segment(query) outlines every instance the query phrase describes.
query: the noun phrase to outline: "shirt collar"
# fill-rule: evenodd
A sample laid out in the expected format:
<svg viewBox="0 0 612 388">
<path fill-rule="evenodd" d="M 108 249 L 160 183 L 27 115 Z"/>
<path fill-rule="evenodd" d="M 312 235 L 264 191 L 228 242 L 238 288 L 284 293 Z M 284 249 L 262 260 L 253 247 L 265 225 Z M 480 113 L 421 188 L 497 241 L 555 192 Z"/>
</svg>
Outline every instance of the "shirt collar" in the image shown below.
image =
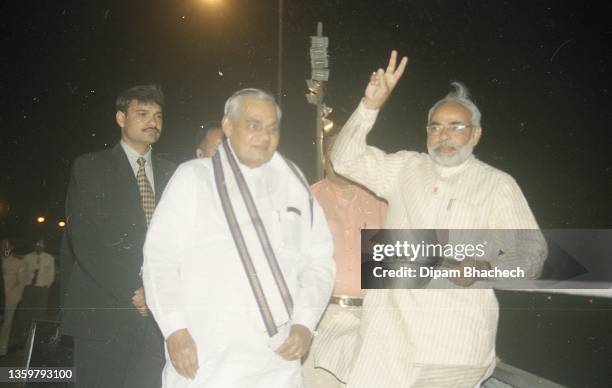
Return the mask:
<svg viewBox="0 0 612 388">
<path fill-rule="evenodd" d="M 359 189 L 358 185 L 352 184 L 353 195 L 349 200 L 340 195 L 339 189 L 337 188 L 338 186 L 334 184 L 328 177 L 324 178 L 325 185 L 325 189 L 335 197 L 338 202 L 349 204 L 358 201 L 357 197 L 359 196 Z"/>
<path fill-rule="evenodd" d="M 138 166 L 137 161 L 140 156 L 144 157 L 146 161 L 145 167 L 151 166 L 151 160 L 152 149 L 151 145 L 144 155 L 141 155 L 121 139 L 120 143 L 132 167 Z"/>
<path fill-rule="evenodd" d="M 472 153 L 465 161 L 460 164 L 456 166 L 443 166 L 437 163 L 429 156 L 430 160 L 433 164 L 436 171 L 441 177 L 449 177 L 458 173 L 464 170 L 472 163 L 475 158 Z"/>
</svg>

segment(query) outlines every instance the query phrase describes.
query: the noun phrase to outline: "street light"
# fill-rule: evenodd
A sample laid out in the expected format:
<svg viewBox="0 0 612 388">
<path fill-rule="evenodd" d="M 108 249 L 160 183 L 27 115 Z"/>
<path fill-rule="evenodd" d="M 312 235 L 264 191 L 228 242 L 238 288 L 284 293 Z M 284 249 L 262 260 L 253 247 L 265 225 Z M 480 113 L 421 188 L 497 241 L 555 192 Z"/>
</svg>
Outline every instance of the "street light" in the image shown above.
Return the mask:
<svg viewBox="0 0 612 388">
<path fill-rule="evenodd" d="M 66 223 L 62 220 L 61 219 L 58 223 L 58 227 L 62 228 L 65 227 Z"/>
<path fill-rule="evenodd" d="M 37 218 L 37 223 L 41 224 L 45 222 L 45 217 L 41 216 L 40 216 L 38 217 Z"/>
</svg>

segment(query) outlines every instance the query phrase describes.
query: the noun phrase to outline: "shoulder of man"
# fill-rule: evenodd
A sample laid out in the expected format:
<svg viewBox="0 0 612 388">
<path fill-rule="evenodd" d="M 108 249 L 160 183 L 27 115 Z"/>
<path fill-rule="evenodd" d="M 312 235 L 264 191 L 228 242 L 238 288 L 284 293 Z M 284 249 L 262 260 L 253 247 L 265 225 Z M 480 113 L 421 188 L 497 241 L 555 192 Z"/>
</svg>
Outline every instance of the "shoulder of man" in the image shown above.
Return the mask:
<svg viewBox="0 0 612 388">
<path fill-rule="evenodd" d="M 94 169 L 103 166 L 107 163 L 112 159 L 112 155 L 113 149 L 105 149 L 100 151 L 86 153 L 79 156 L 75 159 L 73 165 L 73 169 L 80 170 Z"/>
<path fill-rule="evenodd" d="M 177 169 L 178 165 L 178 164 L 168 159 L 158 155 L 153 154 L 152 157 L 156 163 L 162 171 L 166 172 L 168 171 L 173 172 Z"/>
<path fill-rule="evenodd" d="M 316 193 L 321 190 L 327 185 L 327 181 L 326 178 L 324 178 L 311 185 L 310 187 L 313 194 Z"/>
<path fill-rule="evenodd" d="M 279 153 L 276 154 L 282 159 L 285 164 L 291 171 L 297 175 L 296 177 L 300 180 L 302 184 L 309 188 L 308 181 L 299 166 L 290 159 L 284 156 Z"/>
<path fill-rule="evenodd" d="M 183 172 L 190 174 L 194 174 L 197 176 L 204 176 L 208 179 L 214 180 L 214 167 L 212 158 L 196 158 L 182 163 L 176 170 L 186 170 Z M 227 174 L 227 171 L 224 173 Z"/>
<path fill-rule="evenodd" d="M 513 176 L 508 173 L 486 163 L 477 159 L 474 159 L 473 168 L 477 169 L 481 174 L 485 174 L 491 178 L 502 184 L 512 185 L 519 186 Z"/>
</svg>

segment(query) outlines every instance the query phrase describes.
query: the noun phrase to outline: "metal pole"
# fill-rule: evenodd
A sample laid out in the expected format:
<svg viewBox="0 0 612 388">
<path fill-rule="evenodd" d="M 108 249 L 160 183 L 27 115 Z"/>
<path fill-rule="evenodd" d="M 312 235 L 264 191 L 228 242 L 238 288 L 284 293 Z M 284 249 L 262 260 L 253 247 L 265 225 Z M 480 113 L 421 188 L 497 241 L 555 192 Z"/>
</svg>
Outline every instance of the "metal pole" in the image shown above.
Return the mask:
<svg viewBox="0 0 612 388">
<path fill-rule="evenodd" d="M 322 142 L 323 138 L 323 123 L 322 106 L 323 100 L 325 96 L 325 82 L 321 80 L 321 85 L 320 89 L 318 93 L 320 94 L 319 102 L 317 105 L 316 116 L 316 181 L 323 179 L 324 175 L 323 146 Z M 322 22 L 317 22 L 317 37 L 323 37 L 323 31 Z"/>
<path fill-rule="evenodd" d="M 278 48 L 277 71 L 277 102 L 279 106 L 281 106 L 282 98 L 282 82 L 283 48 L 283 26 L 284 4 L 284 0 L 278 0 Z"/>
</svg>

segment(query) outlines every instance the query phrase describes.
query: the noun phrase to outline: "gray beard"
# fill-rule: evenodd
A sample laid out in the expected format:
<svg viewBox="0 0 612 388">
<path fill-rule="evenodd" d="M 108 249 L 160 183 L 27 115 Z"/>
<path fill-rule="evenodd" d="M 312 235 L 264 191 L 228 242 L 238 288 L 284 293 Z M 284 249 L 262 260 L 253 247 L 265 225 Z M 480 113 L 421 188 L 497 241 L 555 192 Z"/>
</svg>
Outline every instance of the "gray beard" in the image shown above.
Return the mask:
<svg viewBox="0 0 612 388">
<path fill-rule="evenodd" d="M 471 140 L 461 148 L 456 149 L 456 151 L 453 155 L 449 156 L 441 156 L 436 154 L 435 150 L 442 145 L 433 146 L 427 145 L 428 152 L 433 161 L 437 164 L 441 166 L 448 167 L 452 167 L 457 166 L 464 162 L 471 156 L 473 151 L 474 145 L 472 140 Z"/>
</svg>

